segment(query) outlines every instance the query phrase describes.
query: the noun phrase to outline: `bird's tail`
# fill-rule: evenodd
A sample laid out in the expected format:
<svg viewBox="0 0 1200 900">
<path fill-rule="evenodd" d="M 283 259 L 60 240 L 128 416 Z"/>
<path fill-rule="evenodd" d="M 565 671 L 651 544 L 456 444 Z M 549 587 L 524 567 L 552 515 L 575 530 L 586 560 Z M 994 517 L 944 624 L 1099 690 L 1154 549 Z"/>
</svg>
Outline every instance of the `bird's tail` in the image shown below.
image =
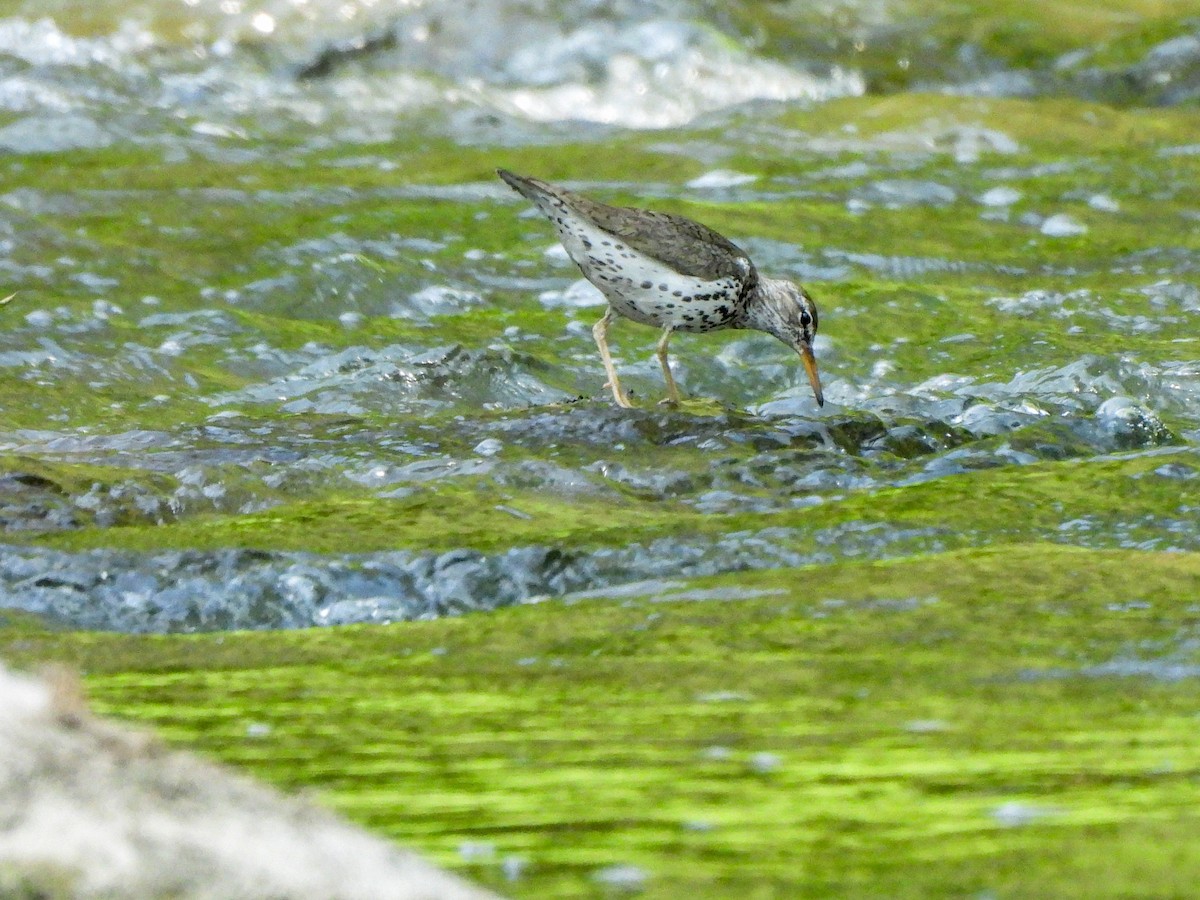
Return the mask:
<svg viewBox="0 0 1200 900">
<path fill-rule="evenodd" d="M 497 175 L 511 187 L 531 201 L 539 205 L 548 197 L 556 197 L 556 192 L 551 185 L 538 179 L 521 176 L 499 167 L 496 171 Z"/>
</svg>

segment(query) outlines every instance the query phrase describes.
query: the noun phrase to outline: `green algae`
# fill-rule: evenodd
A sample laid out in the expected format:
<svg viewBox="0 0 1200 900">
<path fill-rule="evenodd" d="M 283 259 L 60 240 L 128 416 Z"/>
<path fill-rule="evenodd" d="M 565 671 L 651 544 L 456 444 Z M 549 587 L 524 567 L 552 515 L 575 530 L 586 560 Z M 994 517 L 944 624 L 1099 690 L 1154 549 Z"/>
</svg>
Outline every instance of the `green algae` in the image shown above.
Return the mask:
<svg viewBox="0 0 1200 900">
<path fill-rule="evenodd" d="M 70 459 L 64 460 L 31 455 L 0 454 L 0 477 L 28 479 L 29 483 L 44 486 L 48 489 L 64 495 L 83 493 L 95 486 L 110 486 L 127 480 L 132 470 L 118 466 L 107 466 L 85 463 Z M 173 477 L 159 473 L 143 473 L 140 480 L 147 489 L 157 491 L 167 490 L 178 482 Z"/>
<path fill-rule="evenodd" d="M 711 515 L 619 485 L 579 498 L 458 478 L 391 500 L 331 478 L 269 495 L 278 507 L 241 516 L 186 513 L 173 525 L 94 528 L 35 540 L 46 547 L 151 550 L 235 547 L 332 553 L 553 545 L 569 550 L 778 526 L 794 529 L 781 543 L 812 554 L 839 528 L 924 533 L 911 547 L 962 547 L 950 554 L 733 575 L 683 584 L 671 603 L 642 598 L 540 606 L 408 626 L 160 638 L 41 633 L 31 617 L 4 613 L 0 653 L 26 662 L 61 657 L 85 668 L 96 705 L 291 789 L 310 789 L 347 814 L 517 896 L 586 896 L 595 870 L 623 862 L 644 868 L 648 896 L 1188 896 L 1196 882 L 1196 776 L 1194 675 L 1196 556 L 1021 545 L 1028 541 L 1170 544 L 1170 522 L 1194 531 L 1196 483 L 1155 474 L 1164 463 L 1196 461 L 1190 450 L 989 469 L 876 491 L 823 491 L 820 504 L 790 513 Z M 531 275 L 554 285 L 577 276 L 542 260 L 552 232 L 504 191 L 451 201 L 398 188 L 493 184 L 496 165 L 584 184 L 598 197 L 692 215 L 742 241 L 783 241 L 815 260 L 838 253 L 931 263 L 910 272 L 851 261 L 833 282 L 810 285 L 822 306 L 828 376 L 857 378 L 884 354 L 906 385 L 949 372 L 989 381 L 1083 357 L 1161 364 L 1196 358 L 1175 327 L 1141 331 L 1102 319 L 1004 314 L 988 301 L 1033 290 L 1091 292 L 1129 317 L 1163 315 L 1138 289 L 1164 276 L 1157 260 L 1199 252 L 1200 156 L 1167 152 L 1196 142 L 1194 109 L 1117 109 L 1065 99 L 1001 100 L 907 93 L 719 116 L 716 122 L 665 133 L 579 135 L 538 147 L 467 147 L 419 133 L 382 145 L 312 151 L 284 142 L 236 162 L 198 157 L 169 163 L 158 150 L 122 145 L 8 163 L 5 189 L 79 203 L 74 211 L 6 213 L 45 244 L 15 247 L 13 261 L 33 265 L 51 249 L 119 282 L 108 296 L 124 306 L 84 347 L 113 374 L 2 370 L 0 400 L 9 428 L 193 430 L 222 407 L 213 397 L 254 384 L 228 356 L 263 341 L 275 348 L 490 347 L 510 325 L 534 338 L 519 350 L 551 387 L 603 393 L 575 374 L 592 343 L 565 330 L 578 313 L 543 309 L 529 290 L 495 286 L 497 275 Z M 1037 66 L 1097 42 L 1096 65 L 1125 66 L 1170 33 L 1194 3 L 1049 4 L 935 5 L 862 53 L 871 90 L 892 90 L 942 71 L 918 39 L 974 44 L 1008 64 Z M 161 301 L 151 312 L 220 307 L 234 327 L 157 374 L 124 372 L 128 351 L 158 346 L 174 329 L 132 321 L 143 293 Z M 62 456 L 47 460 L 5 457 L 2 471 L 47 479 L 65 497 L 128 480 L 164 495 L 172 479 Z M 433 278 L 478 292 L 486 306 L 421 322 L 388 315 L 388 304 Z M 329 297 L 323 272 L 286 259 L 288 247 L 336 234 L 352 243 L 357 291 Z M 753 442 L 714 454 L 649 438 L 632 448 L 638 465 L 691 472 L 753 460 Z M 1 315 L 20 326 L 24 307 L 87 315 L 96 292 L 58 275 L 25 285 Z M 946 207 L 875 204 L 864 214 L 846 204 L 885 176 L 948 184 L 957 195 Z M 758 175 L 763 196 L 737 204 L 699 190 L 651 200 L 717 164 Z M 244 420 L 335 441 L 342 418 L 286 415 L 275 401 L 229 403 Z M 463 402 L 425 417 L 448 453 L 471 448 L 451 425 L 465 411 L 476 422 L 564 413 L 565 407 L 483 412 Z M 521 881 L 504 883 L 494 861 L 467 863 L 458 852 L 470 840 L 528 861 Z M 672 353 L 696 373 L 739 334 L 677 340 Z M 958 160 L 955 134 L 989 128 L 1017 145 Z M 1050 239 L 1019 217 L 1063 212 L 1089 227 L 1087 235 Z M 1007 220 L 982 218 L 976 196 L 1001 183 L 1022 191 Z M 369 409 L 350 424 L 410 436 L 415 423 Z M 651 353 L 654 332 L 629 327 L 616 337 L 626 357 Z M 397 258 L 358 248 L 357 241 L 424 241 Z M 581 469 L 609 451 L 567 445 L 556 459 Z M 973 445 L 1035 445 L 1047 431 L 1037 426 Z M 245 285 L 298 272 L 296 284 L 256 297 Z M 501 460 L 546 459 L 547 449 L 507 443 Z M 766 23 L 768 48 L 778 3 L 736 10 Z M 698 399 L 681 412 L 700 420 L 728 412 Z M 736 602 L 687 600 L 687 591 L 732 591 Z M 1119 215 L 1091 208 L 1089 192 L 1113 194 Z M 725 403 L 763 400 L 723 383 Z M 871 163 L 860 175 L 829 173 L 858 159 Z M 659 384 L 634 374 L 628 381 L 650 396 Z M 1125 659 L 1159 666 L 1103 668 Z"/>
<path fill-rule="evenodd" d="M 711 514 L 629 492 L 591 497 L 556 497 L 548 492 L 501 488 L 485 479 L 466 477 L 417 489 L 398 499 L 332 492 L 323 499 L 282 504 L 265 511 L 234 516 L 198 515 L 167 525 L 90 528 L 29 538 L 37 543 L 69 550 L 104 547 L 134 550 L 241 548 L 339 553 L 400 549 L 445 550 L 460 547 L 492 552 L 528 543 L 575 549 L 619 545 L 667 536 L 710 535 L 771 526 L 794 527 L 799 533 L 792 543 L 801 548 L 812 547 L 812 535 L 844 525 L 934 529 L 950 540 L 1010 541 L 1053 538 L 1068 523 L 1087 518 L 1099 541 L 1115 540 L 1111 528 L 1174 514 L 1181 515 L 1200 499 L 1200 486 L 1156 475 L 1154 471 L 1175 457 L 1160 453 L 1095 460 L 1069 460 L 1025 466 L 984 469 L 893 488 L 831 496 L 818 506 L 769 514 Z M 1181 449 L 1176 458 L 1194 461 L 1194 451 Z M 659 451 L 663 463 L 674 463 L 669 449 Z"/>
<path fill-rule="evenodd" d="M 1187 358 L 1187 346 L 1098 322 L 1072 331 L 1073 320 L 1003 315 L 987 301 L 1032 290 L 1090 290 L 1131 316 L 1160 314 L 1138 290 L 1153 280 L 1153 259 L 1200 252 L 1200 235 L 1185 216 L 1200 203 L 1200 156 L 1160 152 L 1191 142 L 1195 117 L 1184 109 L 1122 110 L 1061 99 L 1009 100 L 908 94 L 837 101 L 696 128 L 669 145 L 657 133 L 621 135 L 604 154 L 587 142 L 505 151 L 504 164 L 551 177 L 627 183 L 633 169 L 646 182 L 676 183 L 706 169 L 688 156 L 688 139 L 707 147 L 743 126 L 750 138 L 728 146 L 721 163 L 760 175 L 765 186 L 798 184 L 805 189 L 737 205 L 703 197 L 655 200 L 652 205 L 699 218 L 738 239 L 775 239 L 801 245 L 808 253 L 851 252 L 859 257 L 930 263 L 901 278 L 854 263 L 836 283 L 809 285 L 822 304 L 824 332 L 834 341 L 833 357 L 821 362 L 831 376 L 879 353 L 874 345 L 894 340 L 897 366 L 912 383 L 936 374 L 1064 361 L 1085 352 L 1158 361 Z M 199 420 L 212 411 L 204 398 L 245 385 L 227 355 L 265 340 L 275 347 L 458 343 L 485 347 L 510 326 L 534 337 L 520 348 L 540 364 L 549 385 L 571 393 L 587 389 L 569 364 L 592 351 L 586 337 L 564 335 L 572 314 L 544 309 L 525 292 L 492 286 L 483 272 L 512 276 L 538 264 L 552 237 L 545 225 L 520 218 L 517 198 L 466 200 L 452 202 L 396 192 L 401 185 L 456 185 L 494 181 L 496 150 L 415 138 L 406 142 L 357 148 L 369 158 L 394 160 L 401 168 L 319 165 L 338 158 L 323 150 L 303 172 L 262 159 L 233 163 L 194 159 L 172 165 L 146 149 L 125 147 L 25 159 L 7 167 L 8 189 L 66 202 L 67 211 L 14 213 L 25 229 L 57 235 L 82 266 L 117 280 L 122 315 L 112 316 L 86 350 L 121 376 L 128 348 L 156 348 L 171 326 L 142 327 L 133 317 L 138 297 L 151 294 L 165 311 L 194 309 L 201 290 L 228 313 L 233 328 L 222 345 L 189 347 L 185 361 L 159 360 L 164 372 L 148 377 L 113 377 L 111 385 L 57 369 L 0 372 L 0 399 L 16 427 L 34 427 L 56 416 L 109 430 Z M 393 258 L 358 249 L 356 290 L 332 299 L 322 272 L 287 263 L 281 253 L 302 239 L 332 234 L 356 241 L 422 239 L 428 247 Z M 959 196 L 950 207 L 876 205 L 866 215 L 847 208 L 847 199 L 890 170 L 900 177 L 947 183 Z M 484 304 L 464 313 L 414 323 L 386 314 L 391 301 L 426 283 L 428 262 L 444 283 L 478 292 Z M 20 308 L 53 306 L 84 316 L 95 293 L 62 279 L 54 285 L 27 284 L 3 314 L 19 322 Z M 956 126 L 991 128 L 1017 142 L 1015 153 L 981 149 L 979 159 L 948 165 Z M 1013 184 L 1023 193 L 1008 221 L 983 219 L 973 197 L 998 184 Z M 1065 212 L 1089 228 L 1085 235 L 1050 239 L 1019 220 L 1024 211 L 1042 216 Z M 673 350 L 695 368 L 737 335 L 680 340 Z M 620 349 L 650 354 L 654 333 L 634 327 L 617 335 Z M 866 175 L 830 178 L 829 165 L 865 157 L 875 162 Z M 300 280 L 259 297 L 244 297 L 246 284 L 266 282 L 283 272 Z M 1117 197 L 1118 214 L 1092 209 L 1085 200 L 1092 191 Z M 650 203 L 629 186 L 595 192 L 617 202 Z M 926 349 L 948 334 L 973 334 L 983 341 Z M 767 126 L 790 137 L 786 146 L 753 136 Z M 503 259 L 465 260 L 467 250 L 503 255 Z M 345 327 L 336 315 L 357 310 L 363 319 Z M 255 415 L 279 416 L 269 402 Z"/>
<path fill-rule="evenodd" d="M 643 597 L 533 606 L 449 620 L 390 626 L 179 637 L 0 633 L 4 655 L 14 660 L 58 659 L 83 668 L 95 709 L 153 727 L 173 743 L 214 756 L 286 788 L 310 790 L 335 809 L 518 897 L 580 896 L 602 891 L 591 879 L 598 868 L 625 863 L 647 872 L 644 896 L 926 896 L 991 891 L 1007 896 L 1165 896 L 1196 875 L 1195 861 L 1174 851 L 1198 837 L 1194 691 L 1187 666 L 1194 666 L 1200 556 L 1018 545 L 889 561 L 734 574 L 659 589 Z M 511 855 L 527 863 L 518 882 L 504 883 L 497 863 Z M 463 860 L 457 849 L 467 841 L 494 848 L 490 861 Z M 1143 661 L 1146 669 L 1105 669 L 1120 660 Z"/>
<path fill-rule="evenodd" d="M 1116 68 L 1139 61 L 1155 44 L 1191 30 L 1198 12 L 1194 0 L 1106 0 L 1097 4 L 1065 0 L 1034 4 L 1013 0 L 990 4 L 901 0 L 884 4 L 811 4 L 792 2 L 736 5 L 722 8 L 720 14 L 769 52 L 790 58 L 820 59 L 861 70 L 870 93 L 893 93 L 943 79 L 953 83 L 1004 69 L 1054 71 L 1059 62 L 1078 53 L 1087 65 Z M 1144 102 L 1144 95 L 1112 90 L 1112 101 Z"/>
<path fill-rule="evenodd" d="M 103 546 L 134 550 L 244 548 L 264 550 L 298 550 L 319 553 L 368 552 L 395 549 L 446 550 L 460 548 L 495 550 L 526 544 L 600 546 L 683 531 L 694 517 L 682 516 L 673 505 L 621 503 L 617 497 L 557 499 L 538 492 L 507 490 L 477 479 L 463 478 L 460 483 L 440 483 L 395 500 L 364 496 L 364 491 L 281 505 L 263 512 L 232 516 L 194 516 L 176 525 L 157 527 L 140 526 L 76 531 L 45 538 L 47 543 L 67 550 Z"/>
<path fill-rule="evenodd" d="M 0 863 L 0 896 L 6 900 L 66 900 L 79 895 L 78 878 L 70 872 L 50 865 L 38 866 L 28 871 Z"/>
</svg>

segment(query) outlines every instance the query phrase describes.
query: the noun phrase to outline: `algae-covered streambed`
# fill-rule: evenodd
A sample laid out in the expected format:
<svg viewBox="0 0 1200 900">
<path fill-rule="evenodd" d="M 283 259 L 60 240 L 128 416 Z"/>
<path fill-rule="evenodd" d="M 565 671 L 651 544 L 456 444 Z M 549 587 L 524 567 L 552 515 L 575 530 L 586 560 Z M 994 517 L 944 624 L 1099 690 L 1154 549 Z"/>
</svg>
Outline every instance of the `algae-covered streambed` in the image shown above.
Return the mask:
<svg viewBox="0 0 1200 900">
<path fill-rule="evenodd" d="M 322 802 L 514 897 L 641 891 L 645 896 L 1187 896 L 1200 875 L 1195 691 L 1200 665 L 1200 3 L 1064 4 L 617 4 L 605 14 L 586 3 L 385 3 L 72 5 L 28 0 L 0 7 L 0 297 L 0 439 L 0 658 L 29 666 L 62 659 L 81 667 L 95 707 Z M 788 349 L 751 331 L 677 338 L 671 348 L 686 402 L 666 409 L 652 330 L 618 322 L 611 338 L 635 411 L 612 408 L 590 332 L 600 308 L 539 217 L 493 176 L 496 165 L 564 182 L 603 199 L 691 215 L 731 236 L 769 273 L 801 279 L 821 307 L 822 410 Z"/>
<path fill-rule="evenodd" d="M 1198 606 L 1200 555 L 1091 550 L 1024 544 L 871 563 L 848 563 L 649 583 L 588 598 L 406 625 L 168 637 L 43 632 L 13 625 L 4 653 L 19 660 L 64 659 L 84 669 L 96 708 L 152 725 L 163 735 L 291 788 L 316 788 L 324 802 L 509 894 L 543 897 L 604 893 L 606 881 L 630 882 L 648 896 L 1187 896 L 1194 885 L 1200 746 L 1195 742 Z"/>
</svg>

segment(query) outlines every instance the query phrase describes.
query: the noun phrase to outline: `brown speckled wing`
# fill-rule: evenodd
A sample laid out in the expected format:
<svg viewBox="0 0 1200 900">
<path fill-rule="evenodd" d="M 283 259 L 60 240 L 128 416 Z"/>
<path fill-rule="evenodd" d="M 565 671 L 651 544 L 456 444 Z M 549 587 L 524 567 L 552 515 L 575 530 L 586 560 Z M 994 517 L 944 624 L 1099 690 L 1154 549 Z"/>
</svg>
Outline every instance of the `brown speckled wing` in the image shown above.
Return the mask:
<svg viewBox="0 0 1200 900">
<path fill-rule="evenodd" d="M 681 216 L 635 208 L 610 206 L 569 192 L 564 198 L 566 202 L 605 231 L 624 240 L 634 250 L 658 260 L 680 274 L 711 281 L 724 278 L 732 278 L 742 283 L 743 289 L 753 286 L 757 279 L 756 271 L 746 252 L 723 236 L 702 224 Z"/>
<path fill-rule="evenodd" d="M 757 283 L 757 273 L 746 252 L 723 236 L 706 226 L 685 217 L 635 208 L 610 206 L 543 181 L 499 170 L 500 176 L 511 186 L 536 203 L 539 194 L 555 197 L 602 229 L 626 242 L 632 249 L 657 260 L 678 273 L 708 281 L 731 277 L 741 283 L 743 293 Z"/>
</svg>

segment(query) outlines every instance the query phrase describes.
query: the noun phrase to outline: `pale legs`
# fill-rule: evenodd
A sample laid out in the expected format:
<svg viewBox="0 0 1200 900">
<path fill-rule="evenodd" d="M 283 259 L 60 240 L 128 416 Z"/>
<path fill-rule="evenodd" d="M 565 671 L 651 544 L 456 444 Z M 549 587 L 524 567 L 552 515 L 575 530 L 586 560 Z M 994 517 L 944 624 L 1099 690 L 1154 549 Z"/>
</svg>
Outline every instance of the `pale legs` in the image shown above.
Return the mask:
<svg viewBox="0 0 1200 900">
<path fill-rule="evenodd" d="M 593 328 L 593 336 L 599 349 L 608 380 L 606 386 L 611 388 L 616 404 L 624 408 L 633 408 L 620 385 L 619 379 L 608 348 L 607 337 L 609 328 L 616 316 L 610 306 Z M 669 341 L 674 328 L 669 325 L 664 328 L 656 349 L 656 354 L 662 367 L 668 395 L 664 403 L 679 404 L 680 395 L 669 365 L 668 354 Z"/>
<path fill-rule="evenodd" d="M 608 329 L 615 317 L 613 310 L 609 307 L 602 318 L 597 322 L 592 331 L 595 340 L 600 352 L 608 380 L 607 385 L 611 389 L 614 399 L 618 406 L 625 408 L 633 408 L 622 389 L 608 348 L 607 339 Z"/>
<path fill-rule="evenodd" d="M 657 345 L 657 356 L 661 364 L 667 388 L 668 395 L 664 403 L 676 404 L 680 403 L 680 396 L 668 362 L 668 345 L 674 326 L 668 325 L 663 328 L 662 335 Z"/>
</svg>

